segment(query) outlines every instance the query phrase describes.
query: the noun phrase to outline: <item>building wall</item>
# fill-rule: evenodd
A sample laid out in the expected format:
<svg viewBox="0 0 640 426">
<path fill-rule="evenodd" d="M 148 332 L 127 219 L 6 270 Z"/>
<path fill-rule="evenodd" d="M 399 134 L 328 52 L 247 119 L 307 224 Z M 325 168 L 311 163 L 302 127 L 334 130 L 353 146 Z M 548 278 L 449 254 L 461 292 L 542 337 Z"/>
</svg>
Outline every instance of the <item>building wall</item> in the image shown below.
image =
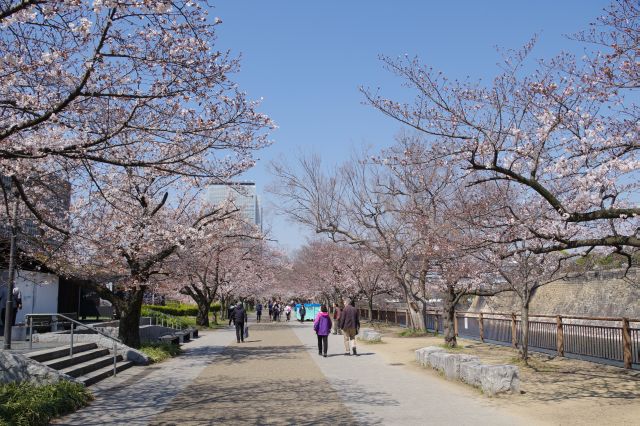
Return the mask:
<svg viewBox="0 0 640 426">
<path fill-rule="evenodd" d="M 57 313 L 59 281 L 57 276 L 53 274 L 22 270 L 18 270 L 16 275 L 15 286 L 21 290 L 23 308 L 17 313 L 16 323 L 20 323 L 25 322 L 25 315 L 31 313 Z M 2 271 L 2 284 L 6 290 L 8 271 Z"/>
</svg>

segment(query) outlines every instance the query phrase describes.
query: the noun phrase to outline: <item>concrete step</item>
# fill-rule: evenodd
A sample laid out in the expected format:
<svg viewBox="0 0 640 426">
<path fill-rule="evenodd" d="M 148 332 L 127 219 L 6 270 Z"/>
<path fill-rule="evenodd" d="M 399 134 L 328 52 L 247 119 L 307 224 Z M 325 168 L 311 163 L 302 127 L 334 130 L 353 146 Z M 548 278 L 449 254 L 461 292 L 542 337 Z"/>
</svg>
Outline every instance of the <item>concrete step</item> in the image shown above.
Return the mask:
<svg viewBox="0 0 640 426">
<path fill-rule="evenodd" d="M 109 355 L 109 349 L 103 348 L 98 348 L 76 353 L 74 346 L 74 354 L 72 357 L 68 355 L 64 357 L 58 358 L 44 362 L 43 364 L 54 369 L 59 370 L 91 360 Z"/>
<path fill-rule="evenodd" d="M 82 376 L 77 377 L 77 379 L 83 382 L 85 386 L 89 386 L 98 382 L 113 375 L 113 364 L 109 365 L 97 370 L 93 371 Z M 116 367 L 116 371 L 120 372 L 129 368 L 133 366 L 133 362 L 124 360 L 117 362 Z"/>
<path fill-rule="evenodd" d="M 67 346 L 63 346 L 35 351 L 24 354 L 30 358 L 36 361 L 41 362 L 49 361 L 55 359 L 64 357 L 69 355 L 70 348 L 68 344 Z M 92 350 L 97 348 L 97 343 L 84 343 L 74 345 L 74 354 Z"/>
<path fill-rule="evenodd" d="M 74 365 L 68 367 L 61 370 L 59 370 L 63 373 L 76 378 L 87 374 L 100 369 L 107 366 L 113 366 L 113 355 L 107 355 Z M 121 361 L 123 359 L 122 355 L 118 355 L 116 359 L 117 361 Z"/>
</svg>

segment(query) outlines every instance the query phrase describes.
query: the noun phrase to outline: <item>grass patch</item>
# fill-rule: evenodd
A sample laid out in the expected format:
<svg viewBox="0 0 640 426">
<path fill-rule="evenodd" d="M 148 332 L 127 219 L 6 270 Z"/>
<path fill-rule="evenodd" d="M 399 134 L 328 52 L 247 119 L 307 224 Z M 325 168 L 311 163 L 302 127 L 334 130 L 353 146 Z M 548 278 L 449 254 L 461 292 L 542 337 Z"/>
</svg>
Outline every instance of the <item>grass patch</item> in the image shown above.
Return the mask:
<svg viewBox="0 0 640 426">
<path fill-rule="evenodd" d="M 139 350 L 145 354 L 153 363 L 157 363 L 176 356 L 180 355 L 182 352 L 181 348 L 177 345 L 167 342 L 155 342 L 153 343 L 149 343 L 143 344 Z"/>
<path fill-rule="evenodd" d="M 363 340 L 359 338 L 358 337 L 358 341 L 364 344 L 370 345 L 381 344 L 385 344 L 388 343 L 382 340 L 378 341 L 373 341 Z"/>
<path fill-rule="evenodd" d="M 426 331 L 427 330 L 420 329 L 416 329 L 408 328 L 398 333 L 398 337 L 423 337 L 432 335 L 433 334 Z"/>
<path fill-rule="evenodd" d="M 0 424 L 23 426 L 32 426 L 47 425 L 51 419 L 73 412 L 89 404 L 93 399 L 93 395 L 82 384 L 62 381 L 55 384 L 43 385 L 37 385 L 26 382 L 18 383 L 12 383 L 0 385 Z"/>
<path fill-rule="evenodd" d="M 450 347 L 445 344 L 440 344 L 438 346 L 448 351 L 449 352 L 461 352 L 464 348 L 465 347 L 459 344 L 458 345 L 454 347 Z"/>
</svg>

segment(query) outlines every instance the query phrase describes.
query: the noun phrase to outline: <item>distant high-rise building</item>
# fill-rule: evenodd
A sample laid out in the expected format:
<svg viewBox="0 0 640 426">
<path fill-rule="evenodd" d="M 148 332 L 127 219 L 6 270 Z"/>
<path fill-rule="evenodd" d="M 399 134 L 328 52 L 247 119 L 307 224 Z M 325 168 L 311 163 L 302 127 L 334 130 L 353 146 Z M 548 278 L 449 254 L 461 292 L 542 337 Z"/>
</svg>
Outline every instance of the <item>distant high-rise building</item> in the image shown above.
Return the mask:
<svg viewBox="0 0 640 426">
<path fill-rule="evenodd" d="M 242 216 L 246 221 L 257 226 L 262 231 L 262 212 L 259 198 L 256 192 L 256 184 L 252 182 L 226 182 L 228 183 L 213 184 L 207 189 L 206 196 L 207 201 L 215 205 L 221 204 L 226 201 L 231 201 L 239 209 Z"/>
</svg>

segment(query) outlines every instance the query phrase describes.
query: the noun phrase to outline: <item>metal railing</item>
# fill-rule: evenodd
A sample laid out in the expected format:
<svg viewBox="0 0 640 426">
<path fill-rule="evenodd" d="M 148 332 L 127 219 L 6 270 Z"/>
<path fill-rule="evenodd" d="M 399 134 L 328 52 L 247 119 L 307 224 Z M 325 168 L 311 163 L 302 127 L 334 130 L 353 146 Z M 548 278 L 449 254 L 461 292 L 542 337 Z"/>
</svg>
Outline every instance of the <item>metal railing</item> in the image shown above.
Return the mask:
<svg viewBox="0 0 640 426">
<path fill-rule="evenodd" d="M 156 323 L 151 325 L 159 325 L 163 327 L 171 328 L 175 330 L 184 330 L 190 328 L 189 326 L 183 324 L 183 322 L 180 317 L 175 316 L 161 312 L 148 309 L 152 312 L 151 317 Z M 158 323 L 158 319 L 160 319 L 160 323 Z"/>
<path fill-rule="evenodd" d="M 34 325 L 33 322 L 34 318 L 45 318 L 56 319 L 61 318 L 70 323 L 70 350 L 69 354 L 70 358 L 73 358 L 74 352 L 74 329 L 78 327 L 84 328 L 90 331 L 98 334 L 112 341 L 113 343 L 113 375 L 117 376 L 117 357 L 118 355 L 117 344 L 122 342 L 118 339 L 113 337 L 108 334 L 88 325 L 84 324 L 65 315 L 57 313 L 38 313 L 36 314 L 28 314 L 24 317 L 28 319 L 29 339 L 29 350 L 32 350 L 33 346 L 33 329 Z M 58 321 L 52 321 L 55 323 Z"/>
<path fill-rule="evenodd" d="M 529 349 L 553 354 L 560 356 L 572 356 L 596 362 L 621 365 L 628 369 L 640 367 L 640 319 L 601 317 L 536 315 L 530 315 L 529 324 Z M 518 347 L 522 341 L 522 322 L 519 315 L 511 313 L 456 312 L 454 324 L 455 334 L 467 338 Z M 374 309 L 369 319 L 368 309 L 360 308 L 361 317 L 374 321 L 379 321 L 407 327 L 407 309 Z M 426 329 L 433 332 L 444 333 L 444 321 L 442 312 L 429 310 L 426 319 Z"/>
</svg>

